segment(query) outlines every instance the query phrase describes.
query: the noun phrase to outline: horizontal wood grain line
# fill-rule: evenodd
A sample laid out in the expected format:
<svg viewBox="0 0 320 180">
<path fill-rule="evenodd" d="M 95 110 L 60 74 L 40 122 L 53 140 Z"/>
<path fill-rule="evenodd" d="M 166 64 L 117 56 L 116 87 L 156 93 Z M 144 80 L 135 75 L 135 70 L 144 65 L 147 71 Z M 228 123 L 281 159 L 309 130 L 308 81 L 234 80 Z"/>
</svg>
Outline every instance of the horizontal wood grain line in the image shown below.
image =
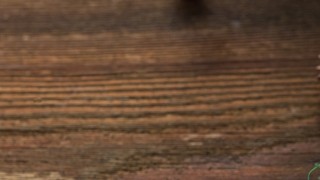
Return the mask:
<svg viewBox="0 0 320 180">
<path fill-rule="evenodd" d="M 111 100 L 124 100 L 131 99 L 135 100 L 142 99 L 150 100 L 155 99 L 161 99 L 166 98 L 164 99 L 173 98 L 183 99 L 190 97 L 196 97 L 199 95 L 216 95 L 220 96 L 235 95 L 238 93 L 242 94 L 254 92 L 258 92 L 262 93 L 266 92 L 275 91 L 281 92 L 288 91 L 292 88 L 302 87 L 303 88 L 317 89 L 317 85 L 310 85 L 310 83 L 301 84 L 284 84 L 284 86 L 255 86 L 253 90 L 252 87 L 248 87 L 236 89 L 227 89 L 222 91 L 214 89 L 207 88 L 199 89 L 194 89 L 183 91 L 183 93 L 180 91 L 168 91 L 148 93 L 141 92 L 137 93 L 132 93 L 128 94 L 128 92 L 122 93 L 118 92 L 114 93 L 82 93 L 68 94 L 68 97 L 64 94 L 43 94 L 40 96 L 37 94 L 17 94 L 9 96 L 5 94 L 0 94 L 0 99 L 14 101 L 15 99 L 19 100 L 26 99 L 32 99 L 36 102 L 41 102 L 41 99 L 54 99 L 58 98 L 63 99 L 74 99 L 72 98 L 79 99 L 97 99 L 101 98 L 102 101 L 105 98 Z"/>
<path fill-rule="evenodd" d="M 124 101 L 120 103 L 115 104 L 110 102 L 100 103 L 99 104 L 95 103 L 84 102 L 80 103 L 74 103 L 69 101 L 68 103 L 63 103 L 59 102 L 55 103 L 44 103 L 42 100 L 42 103 L 37 103 L 33 102 L 32 104 L 22 104 L 20 105 L 15 102 L 11 105 L 6 105 L 0 104 L 0 109 L 4 110 L 9 109 L 14 109 L 37 108 L 63 108 L 65 109 L 77 107 L 77 108 L 81 107 L 86 108 L 86 107 L 95 108 L 134 108 L 157 107 L 175 107 L 179 106 L 200 105 L 210 105 L 215 104 L 218 108 L 220 103 L 224 103 L 238 101 L 261 100 L 267 99 L 269 100 L 274 99 L 278 99 L 279 97 L 286 98 L 299 98 L 303 97 L 307 98 L 314 97 L 315 99 L 320 98 L 320 92 L 308 93 L 295 94 L 291 94 L 287 92 L 282 93 L 269 95 L 264 94 L 252 96 L 250 94 L 245 97 L 235 97 L 229 98 L 227 97 L 223 98 L 219 97 L 219 98 L 215 97 L 213 98 L 207 97 L 203 100 L 197 100 L 193 99 L 177 102 L 171 101 L 167 102 L 147 103 L 131 103 L 129 104 Z"/>
<path fill-rule="evenodd" d="M 267 79 L 269 80 L 274 79 L 280 80 L 281 79 L 304 78 L 314 78 L 314 73 L 310 72 L 300 73 L 293 72 L 291 73 L 274 73 L 267 75 L 264 74 L 260 75 L 243 75 L 231 77 L 225 76 L 226 77 L 220 76 L 209 76 L 209 74 L 200 76 L 190 77 L 164 78 L 159 77 L 158 79 L 135 79 L 131 80 L 125 79 L 102 79 L 99 81 L 94 80 L 90 81 L 80 82 L 76 81 L 64 82 L 66 81 L 58 82 L 52 82 L 48 83 L 36 81 L 24 82 L 26 81 L 14 82 L 16 81 L 6 82 L 1 82 L 1 77 L 0 80 L 1 83 L 0 88 L 12 88 L 19 87 L 40 88 L 47 88 L 78 87 L 94 87 L 128 85 L 152 85 L 156 84 L 158 85 L 165 84 L 163 85 L 174 84 L 183 84 L 195 82 L 219 82 L 217 83 L 226 82 L 232 82 L 243 81 L 243 82 L 256 80 Z"/>
<path fill-rule="evenodd" d="M 94 43 L 89 40 L 83 41 L 79 44 L 76 43 L 72 44 L 68 43 L 60 46 L 53 44 L 48 44 L 45 42 L 41 42 L 42 46 L 33 43 L 33 42 L 17 44 L 18 45 L 12 44 L 3 48 L 7 55 L 13 55 L 24 54 L 28 56 L 45 54 L 58 56 L 67 55 L 71 56 L 72 55 L 85 54 L 90 55 L 98 53 L 101 54 L 116 53 L 119 51 L 123 51 L 128 53 L 137 52 L 141 53 L 146 51 L 165 50 L 168 52 L 182 50 L 192 48 L 202 47 L 202 51 L 210 50 L 214 47 L 220 47 L 227 43 L 234 46 L 252 47 L 252 44 L 257 44 L 256 40 L 262 41 L 264 40 L 278 42 L 284 42 L 295 44 L 298 46 L 309 45 L 312 49 L 320 46 L 317 42 L 319 38 L 314 36 L 312 37 L 298 37 L 294 36 L 285 38 L 280 36 L 270 37 L 244 37 L 243 39 L 237 36 L 232 39 L 219 37 L 219 39 L 211 38 L 208 34 L 207 37 L 200 37 L 192 39 L 186 38 L 181 38 L 180 40 L 172 39 L 168 39 L 171 41 L 166 41 L 160 38 L 155 38 L 151 40 L 148 38 L 142 42 L 135 39 L 130 39 L 130 37 L 121 37 L 128 41 L 122 42 L 105 44 L 101 41 Z M 269 46 L 268 49 L 281 50 L 276 46 Z M 21 50 L 25 50 L 22 53 Z"/>
<path fill-rule="evenodd" d="M 161 64 L 161 62 L 157 63 L 157 65 L 130 65 L 118 64 L 112 65 L 101 61 L 97 64 L 80 66 L 73 63 L 72 64 L 68 63 L 63 65 L 44 66 L 40 64 L 36 65 L 21 65 L 11 66 L 11 64 L 3 63 L 1 68 L 0 77 L 64 77 L 71 78 L 69 77 L 98 76 L 116 76 L 114 77 L 132 75 L 141 75 L 146 76 L 155 75 L 157 76 L 169 73 L 174 74 L 202 72 L 208 72 L 217 74 L 222 73 L 240 74 L 252 73 L 278 72 L 292 72 L 296 70 L 314 70 L 314 65 L 317 65 L 316 59 L 304 62 L 304 61 L 288 59 L 288 60 L 271 61 L 263 60 L 249 60 L 241 61 L 221 60 L 214 62 L 202 62 L 198 60 L 192 61 L 188 60 L 186 63 L 170 64 Z M 32 74 L 42 71 L 48 71 L 52 74 Z"/>
<path fill-rule="evenodd" d="M 68 118 L 89 119 L 93 118 L 95 119 L 114 118 L 115 120 L 119 118 L 131 120 L 139 118 L 163 117 L 168 115 L 187 116 L 195 116 L 195 117 L 203 115 L 210 116 L 215 116 L 227 114 L 240 112 L 246 110 L 250 110 L 255 111 L 260 109 L 271 108 L 280 108 L 285 106 L 287 107 L 304 106 L 317 107 L 319 104 L 318 100 L 310 101 L 310 100 L 306 102 L 302 101 L 280 102 L 274 102 L 267 104 L 266 103 L 251 105 L 244 105 L 240 106 L 230 107 L 219 109 L 197 110 L 190 111 L 182 110 L 160 111 L 151 111 L 124 113 L 113 113 L 115 112 L 107 113 L 96 112 L 96 113 L 91 112 L 83 113 L 76 112 L 60 113 L 50 112 L 42 113 L 44 112 L 38 113 L 30 113 L 26 114 L 24 113 L 20 114 L 14 113 L 16 114 L 10 114 L 6 115 L 0 114 L 0 119 L 3 120 L 22 120 L 20 121 L 29 120 L 41 119 L 54 118 Z"/>
<path fill-rule="evenodd" d="M 317 38 L 320 34 L 318 29 L 306 29 L 302 31 L 290 31 L 274 28 L 267 31 L 262 31 L 259 29 L 252 28 L 243 29 L 242 33 L 231 31 L 233 30 L 217 31 L 210 29 L 212 28 L 202 29 L 197 29 L 197 31 L 188 30 L 184 29 L 163 31 L 163 30 L 147 32 L 133 32 L 129 33 L 115 32 L 108 32 L 100 34 L 80 34 L 86 39 L 75 39 L 71 36 L 65 35 L 51 35 L 51 38 L 41 38 L 43 35 L 36 35 L 28 34 L 32 41 L 22 41 L 22 37 L 8 34 L 3 39 L 3 41 L 8 43 L 9 47 L 3 47 L 6 49 L 12 48 L 17 49 L 33 47 L 42 49 L 53 47 L 51 48 L 73 47 L 77 48 L 86 47 L 103 47 L 106 45 L 115 45 L 115 47 L 121 46 L 131 46 L 140 45 L 144 46 L 155 45 L 161 45 L 163 43 L 172 43 L 176 42 L 181 43 L 190 43 L 210 40 L 211 41 L 235 40 L 237 42 L 252 40 L 266 40 L 275 38 L 281 40 L 299 41 L 304 42 L 301 40 Z M 10 39 L 6 39 L 6 37 L 10 37 Z"/>
<path fill-rule="evenodd" d="M 108 88 L 102 90 L 98 90 L 94 88 L 92 89 L 80 88 L 76 89 L 56 90 L 45 89 L 43 90 L 27 90 L 23 89 L 17 90 L 4 89 L 0 88 L 0 95 L 4 95 L 25 94 L 64 94 L 87 93 L 97 93 L 95 94 L 104 93 L 121 93 L 128 92 L 126 93 L 139 92 L 148 92 L 173 91 L 182 91 L 200 89 L 214 89 L 219 90 L 228 89 L 233 88 L 231 89 L 240 88 L 251 87 L 253 88 L 261 86 L 280 86 L 284 87 L 286 85 L 298 85 L 312 84 L 316 85 L 318 83 L 315 81 L 298 80 L 300 81 L 293 81 L 273 82 L 269 83 L 261 82 L 233 85 L 234 84 L 222 85 L 216 85 L 212 84 L 206 85 L 183 86 L 179 87 L 175 86 L 169 87 L 144 87 L 138 88 L 140 87 L 128 88 L 120 88 L 122 87 L 112 89 Z"/>
<path fill-rule="evenodd" d="M 88 102 L 93 101 L 120 101 L 124 102 L 128 100 L 133 100 L 137 101 L 142 100 L 161 100 L 165 99 L 172 100 L 177 100 L 202 97 L 215 95 L 219 97 L 228 96 L 235 96 L 239 95 L 240 96 L 257 93 L 263 94 L 276 93 L 286 92 L 289 94 L 293 91 L 298 91 L 304 93 L 307 91 L 317 91 L 317 85 L 304 84 L 304 85 L 298 84 L 295 86 L 288 85 L 286 88 L 275 86 L 277 87 L 266 87 L 262 89 L 252 89 L 248 88 L 240 91 L 238 89 L 237 91 L 227 90 L 223 92 L 211 92 L 213 91 L 205 92 L 201 91 L 189 93 L 183 92 L 185 93 L 173 94 L 165 94 L 161 95 L 153 94 L 147 96 L 145 95 L 128 95 L 128 94 L 121 96 L 107 96 L 103 94 L 99 94 L 98 96 L 86 96 L 80 97 L 76 96 L 60 97 L 48 97 L 44 96 L 40 97 L 36 96 L 32 97 L 25 97 L 23 96 L 18 98 L 13 96 L 5 97 L 7 96 L 0 97 L 0 102 L 7 103 L 31 102 L 38 103 L 49 101 L 57 101 L 61 102 L 70 101 L 78 101 L 80 100 Z"/>
<path fill-rule="evenodd" d="M 214 70 L 207 72 L 201 71 L 179 72 L 177 73 L 171 72 L 159 74 L 145 74 L 141 72 L 133 74 L 132 73 L 124 74 L 116 74 L 111 76 L 107 76 L 99 75 L 101 77 L 94 77 L 96 76 L 91 77 L 90 75 L 86 76 L 86 75 L 75 77 L 60 77 L 48 76 L 36 75 L 32 77 L 26 77 L 22 76 L 16 77 L 13 76 L 3 77 L 0 78 L 0 82 L 8 83 L 9 82 L 28 82 L 32 83 L 36 82 L 43 83 L 72 83 L 76 82 L 79 83 L 86 82 L 86 83 L 94 81 L 99 81 L 126 80 L 130 81 L 133 80 L 138 80 L 149 79 L 150 81 L 155 80 L 161 79 L 182 78 L 193 78 L 205 76 L 214 76 L 218 77 L 225 76 L 226 78 L 234 76 L 243 76 L 258 75 L 262 75 L 283 74 L 291 74 L 295 73 L 298 75 L 302 72 L 310 73 L 310 77 L 316 76 L 316 73 L 313 68 L 303 68 L 295 69 L 293 67 L 291 71 L 287 71 L 279 69 L 255 71 L 249 71 L 242 70 L 238 72 L 234 72 L 226 70 Z"/>
<path fill-rule="evenodd" d="M 133 91 L 141 89 L 145 89 L 152 88 L 150 89 L 165 88 L 178 88 L 187 87 L 185 88 L 197 86 L 201 85 L 205 87 L 214 85 L 218 88 L 221 88 L 233 86 L 235 87 L 248 85 L 253 86 L 257 85 L 261 85 L 261 80 L 263 80 L 263 84 L 269 84 L 283 82 L 287 83 L 306 82 L 312 83 L 316 80 L 310 76 L 306 78 L 305 77 L 285 78 L 264 78 L 249 80 L 242 79 L 232 81 L 228 81 L 224 82 L 223 81 L 201 80 L 182 83 L 163 83 L 141 84 L 128 84 L 124 83 L 117 85 L 112 85 L 90 86 L 82 86 L 60 87 L 31 87 L 27 86 L 23 87 L 0 87 L 0 92 L 5 91 L 19 92 L 20 91 L 35 91 L 44 92 L 42 91 L 51 92 L 76 91 L 90 91 L 95 90 L 99 91 L 103 90 L 110 91 L 117 90 L 121 91 L 124 90 L 129 89 Z"/>
<path fill-rule="evenodd" d="M 95 118 L 88 119 L 68 118 L 54 118 L 34 119 L 28 120 L 23 122 L 20 120 L 0 121 L 0 123 L 3 128 L 8 127 L 20 127 L 22 122 L 24 129 L 25 128 L 40 125 L 82 125 L 86 124 L 91 125 L 103 124 L 110 125 L 136 125 L 159 124 L 168 124 L 176 122 L 181 122 L 185 123 L 213 121 L 216 122 L 229 122 L 231 123 L 236 120 L 237 121 L 245 118 L 254 117 L 277 117 L 290 114 L 303 114 L 309 112 L 317 111 L 319 107 L 315 106 L 307 106 L 301 105 L 288 108 L 286 106 L 275 108 L 271 107 L 267 108 L 263 108 L 253 111 L 250 109 L 243 110 L 240 112 L 233 113 L 214 116 L 200 115 L 196 117 L 192 116 L 180 116 L 172 115 L 159 117 L 145 118 L 137 118 L 133 121 L 124 118 L 120 118 L 116 120 L 113 118 L 93 119 Z"/>
<path fill-rule="evenodd" d="M 291 107 L 298 102 L 302 102 L 309 103 L 318 102 L 319 98 L 312 96 L 310 97 L 295 98 L 287 97 L 283 97 L 266 99 L 246 100 L 241 100 L 217 104 L 208 102 L 203 104 L 193 104 L 191 103 L 186 105 L 164 106 L 158 107 L 154 106 L 138 107 L 89 107 L 91 106 L 83 107 L 71 107 L 65 106 L 61 107 L 47 107 L 49 108 L 41 107 L 28 107 L 15 109 L 13 108 L 3 109 L 1 115 L 5 116 L 18 115 L 29 115 L 43 113 L 54 113 L 61 114 L 65 113 L 82 114 L 90 114 L 95 113 L 100 114 L 105 114 L 110 113 L 111 115 L 115 114 L 120 116 L 126 114 L 128 115 L 143 114 L 145 113 L 150 114 L 154 113 L 155 114 L 170 112 L 186 112 L 184 111 L 193 112 L 214 111 L 221 112 L 227 109 L 247 107 L 254 108 L 252 107 L 270 106 L 279 103 L 286 104 L 286 106 Z M 238 106 L 241 104 L 241 107 Z"/>
<path fill-rule="evenodd" d="M 292 114 L 282 115 L 270 117 L 255 117 L 235 119 L 229 122 L 217 121 L 213 121 L 209 119 L 206 121 L 195 122 L 197 121 L 189 122 L 178 122 L 150 124 L 140 124 L 128 125 L 124 124 L 108 125 L 107 124 L 93 125 L 88 124 L 82 125 L 65 125 L 39 126 L 23 128 L 0 128 L 0 135 L 19 134 L 25 134 L 29 133 L 33 134 L 56 133 L 68 133 L 80 131 L 112 131 L 129 132 L 148 133 L 152 132 L 155 133 L 159 133 L 165 129 L 176 128 L 203 129 L 209 128 L 210 129 L 224 129 L 230 127 L 244 126 L 248 128 L 256 126 L 265 126 L 271 123 L 281 124 L 282 123 L 291 123 L 298 120 L 300 121 L 305 119 L 314 118 L 319 116 L 319 112 L 315 111 L 307 112 L 303 114 Z M 256 133 L 265 135 L 267 133 Z M 245 135 L 250 135 L 250 131 L 249 133 Z"/>
</svg>

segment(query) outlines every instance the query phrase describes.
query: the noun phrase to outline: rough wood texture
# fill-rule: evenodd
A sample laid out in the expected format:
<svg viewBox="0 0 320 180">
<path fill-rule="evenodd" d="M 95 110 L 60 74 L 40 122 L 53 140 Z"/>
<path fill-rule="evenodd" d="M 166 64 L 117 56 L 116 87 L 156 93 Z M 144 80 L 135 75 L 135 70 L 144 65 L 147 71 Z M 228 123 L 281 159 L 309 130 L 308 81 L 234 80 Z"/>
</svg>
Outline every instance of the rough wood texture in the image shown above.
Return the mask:
<svg viewBox="0 0 320 180">
<path fill-rule="evenodd" d="M 54 0 L 0 0 L 0 180 L 17 179 L 90 179 L 295 179 L 304 179 L 314 162 L 320 161 L 319 85 L 316 81 L 315 66 L 320 63 L 317 58 L 320 48 L 320 10 L 320 1 L 272 0 L 263 0 L 256 2 L 249 0 L 209 0 L 205 1 L 161 0 L 152 1 L 144 0 Z"/>
</svg>

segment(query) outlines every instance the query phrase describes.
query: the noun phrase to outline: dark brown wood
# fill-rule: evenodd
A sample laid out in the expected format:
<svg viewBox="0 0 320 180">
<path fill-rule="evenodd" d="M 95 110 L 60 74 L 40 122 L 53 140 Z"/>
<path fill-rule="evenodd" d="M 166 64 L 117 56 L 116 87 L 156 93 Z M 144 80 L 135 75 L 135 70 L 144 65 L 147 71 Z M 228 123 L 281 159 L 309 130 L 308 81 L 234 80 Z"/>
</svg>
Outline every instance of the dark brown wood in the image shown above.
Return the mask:
<svg viewBox="0 0 320 180">
<path fill-rule="evenodd" d="M 316 66 L 318 67 L 316 68 L 319 73 L 320 70 L 320 66 Z M 318 81 L 320 78 L 320 74 L 318 74 Z"/>
<path fill-rule="evenodd" d="M 185 1 L 181 0 L 136 0 L 132 1 L 124 0 L 29 0 L 2 0 L 0 6 L 0 179 L 89 179 L 240 179 L 305 179 L 314 162 L 320 161 L 319 85 L 317 81 L 315 68 L 319 63 L 320 36 L 319 25 L 319 1 L 273 0 L 224 0 Z M 312 177 L 317 178 L 319 171 Z"/>
</svg>

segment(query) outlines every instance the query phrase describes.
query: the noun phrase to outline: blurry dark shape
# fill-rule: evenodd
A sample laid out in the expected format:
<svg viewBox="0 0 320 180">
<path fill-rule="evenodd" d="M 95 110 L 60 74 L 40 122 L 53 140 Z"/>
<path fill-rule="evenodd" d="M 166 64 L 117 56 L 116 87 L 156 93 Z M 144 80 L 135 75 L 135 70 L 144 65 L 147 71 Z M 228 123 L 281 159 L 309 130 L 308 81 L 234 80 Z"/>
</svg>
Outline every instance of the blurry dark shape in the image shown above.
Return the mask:
<svg viewBox="0 0 320 180">
<path fill-rule="evenodd" d="M 197 21 L 202 21 L 206 20 L 206 19 L 210 13 L 210 11 L 206 4 L 204 0 L 178 0 L 177 9 L 178 7 L 178 16 L 182 21 L 184 23 L 189 23 L 191 24 Z"/>
</svg>

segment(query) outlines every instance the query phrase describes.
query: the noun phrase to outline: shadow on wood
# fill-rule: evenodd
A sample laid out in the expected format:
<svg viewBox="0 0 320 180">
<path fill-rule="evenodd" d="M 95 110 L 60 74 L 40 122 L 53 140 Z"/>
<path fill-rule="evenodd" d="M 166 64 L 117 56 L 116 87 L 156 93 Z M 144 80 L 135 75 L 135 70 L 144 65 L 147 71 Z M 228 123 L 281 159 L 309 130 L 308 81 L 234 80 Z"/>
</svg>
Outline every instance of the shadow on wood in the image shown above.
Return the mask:
<svg viewBox="0 0 320 180">
<path fill-rule="evenodd" d="M 183 24 L 187 25 L 191 25 L 195 23 L 196 22 L 201 22 L 205 21 L 210 14 L 210 10 L 206 4 L 205 1 L 201 0 L 178 0 L 178 2 L 176 6 L 177 8 L 177 13 L 178 17 L 182 22 Z"/>
</svg>

